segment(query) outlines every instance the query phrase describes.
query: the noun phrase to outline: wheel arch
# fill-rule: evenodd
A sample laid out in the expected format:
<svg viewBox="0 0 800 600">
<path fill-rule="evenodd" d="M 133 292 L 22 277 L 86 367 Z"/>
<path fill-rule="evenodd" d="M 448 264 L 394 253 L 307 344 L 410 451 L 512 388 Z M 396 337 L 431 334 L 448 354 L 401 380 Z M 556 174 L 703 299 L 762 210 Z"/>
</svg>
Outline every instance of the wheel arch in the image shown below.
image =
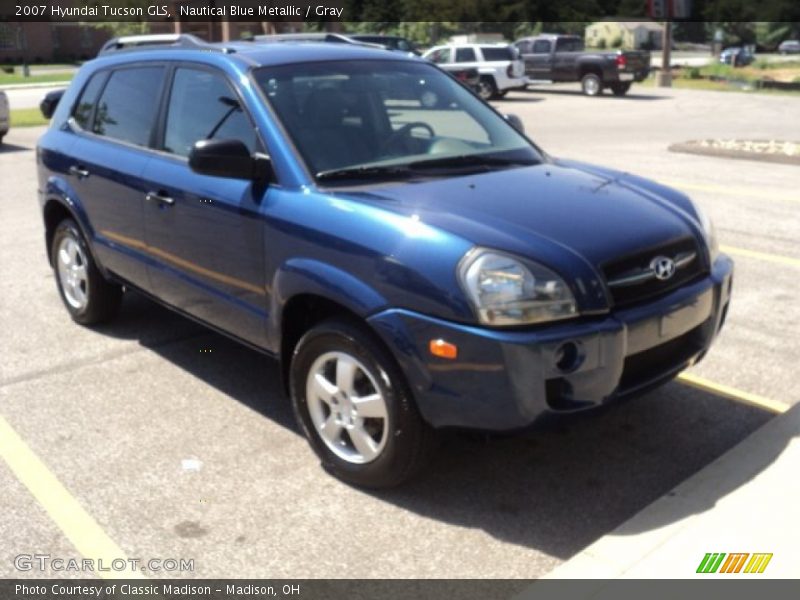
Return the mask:
<svg viewBox="0 0 800 600">
<path fill-rule="evenodd" d="M 603 81 L 603 70 L 600 64 L 591 60 L 590 62 L 582 62 L 579 67 L 579 76 L 581 79 L 586 75 L 591 73 L 597 75 Z"/>
<path fill-rule="evenodd" d="M 387 300 L 377 291 L 353 275 L 331 265 L 313 259 L 292 259 L 276 272 L 272 287 L 272 304 L 268 326 L 268 337 L 270 347 L 280 359 L 283 384 L 288 392 L 289 372 L 293 352 L 299 339 L 315 325 L 329 318 L 339 317 L 356 322 L 372 332 L 377 342 L 385 346 L 381 339 L 368 323 L 367 318 L 388 306 Z"/>
<path fill-rule="evenodd" d="M 98 268 L 105 277 L 106 273 L 96 254 L 92 242 L 92 230 L 85 215 L 78 205 L 59 196 L 52 195 L 46 199 L 42 208 L 42 215 L 45 228 L 45 248 L 49 263 L 52 267 L 52 257 L 51 248 L 54 235 L 59 224 L 66 219 L 72 219 L 77 225 L 86 242 L 93 259 Z"/>
</svg>

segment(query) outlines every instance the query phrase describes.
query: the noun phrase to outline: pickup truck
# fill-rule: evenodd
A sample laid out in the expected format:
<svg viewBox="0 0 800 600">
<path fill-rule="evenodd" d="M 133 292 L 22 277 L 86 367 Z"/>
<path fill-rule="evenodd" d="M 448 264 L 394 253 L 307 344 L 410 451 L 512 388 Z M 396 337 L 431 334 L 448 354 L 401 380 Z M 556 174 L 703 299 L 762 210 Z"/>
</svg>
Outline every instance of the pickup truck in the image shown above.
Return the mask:
<svg viewBox="0 0 800 600">
<path fill-rule="evenodd" d="M 525 64 L 525 73 L 529 81 L 574 82 L 580 81 L 583 93 L 589 96 L 601 95 L 605 88 L 610 88 L 614 95 L 621 96 L 625 95 L 634 81 L 639 82 L 646 78 L 649 72 L 650 62 L 649 51 L 627 51 L 617 50 L 610 52 L 585 51 L 583 41 L 580 37 L 568 35 L 550 34 L 543 34 L 538 36 L 519 39 L 514 44 Z"/>
</svg>

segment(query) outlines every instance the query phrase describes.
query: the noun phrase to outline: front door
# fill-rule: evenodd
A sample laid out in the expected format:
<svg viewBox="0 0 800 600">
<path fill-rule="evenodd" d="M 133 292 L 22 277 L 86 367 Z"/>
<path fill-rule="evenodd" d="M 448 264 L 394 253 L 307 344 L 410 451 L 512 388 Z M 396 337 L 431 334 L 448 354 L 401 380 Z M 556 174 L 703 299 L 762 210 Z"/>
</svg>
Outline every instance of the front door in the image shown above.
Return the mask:
<svg viewBox="0 0 800 600">
<path fill-rule="evenodd" d="M 147 165 L 144 176 L 148 188 L 144 209 L 145 232 L 149 252 L 154 259 L 150 267 L 150 278 L 159 297 L 187 313 L 256 345 L 265 344 L 266 293 L 264 267 L 264 229 L 260 211 L 267 200 L 268 191 L 265 185 L 245 180 L 200 175 L 189 169 L 187 157 L 195 142 L 205 139 L 240 139 L 253 152 L 260 149 L 254 126 L 226 78 L 221 72 L 203 67 L 182 66 L 175 69 L 167 105 L 160 147 L 164 154 Z"/>
</svg>

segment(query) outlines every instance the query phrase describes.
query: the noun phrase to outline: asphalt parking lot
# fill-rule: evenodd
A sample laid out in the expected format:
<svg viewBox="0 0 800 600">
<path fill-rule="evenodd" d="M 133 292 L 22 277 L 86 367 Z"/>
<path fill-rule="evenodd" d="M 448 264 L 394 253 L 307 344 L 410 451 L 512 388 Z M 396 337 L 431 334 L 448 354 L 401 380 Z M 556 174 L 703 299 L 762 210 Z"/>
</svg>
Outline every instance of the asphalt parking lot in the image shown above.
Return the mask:
<svg viewBox="0 0 800 600">
<path fill-rule="evenodd" d="M 0 151 L 2 238 L 0 318 L 3 340 L 0 380 L 0 425 L 7 424 L 5 449 L 25 456 L 29 476 L 22 480 L 0 461 L 0 577 L 53 575 L 52 570 L 17 572 L 13 558 L 21 553 L 66 557 L 193 558 L 194 572 L 160 572 L 157 576 L 240 577 L 536 577 L 543 575 L 683 481 L 772 418 L 777 411 L 800 401 L 797 372 L 800 307 L 795 295 L 800 263 L 800 175 L 794 166 L 668 153 L 670 143 L 706 138 L 800 139 L 799 99 L 786 96 L 633 88 L 629 97 L 585 98 L 571 85 L 513 93 L 495 106 L 521 116 L 531 137 L 552 154 L 627 170 L 671 184 L 691 194 L 714 217 L 723 247 L 737 262 L 733 301 L 725 329 L 709 356 L 690 373 L 707 385 L 702 389 L 681 380 L 597 415 L 565 422 L 519 436 L 448 435 L 440 452 L 423 476 L 400 490 L 368 493 L 343 485 L 323 472 L 295 425 L 273 362 L 134 295 L 128 295 L 118 321 L 96 329 L 80 328 L 67 318 L 45 257 L 34 175 L 34 146 L 43 129 L 12 129 Z"/>
</svg>

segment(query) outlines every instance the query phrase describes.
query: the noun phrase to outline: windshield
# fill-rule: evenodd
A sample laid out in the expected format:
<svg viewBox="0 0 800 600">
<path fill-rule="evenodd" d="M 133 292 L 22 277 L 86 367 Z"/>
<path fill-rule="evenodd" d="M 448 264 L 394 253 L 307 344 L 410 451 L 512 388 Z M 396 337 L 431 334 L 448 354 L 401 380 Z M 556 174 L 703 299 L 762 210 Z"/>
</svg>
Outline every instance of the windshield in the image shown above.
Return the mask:
<svg viewBox="0 0 800 600">
<path fill-rule="evenodd" d="M 540 162 L 541 157 L 534 147 L 503 119 L 452 78 L 429 64 L 403 61 L 362 60 L 319 62 L 266 67 L 255 71 L 255 78 L 311 171 L 320 179 L 338 171 L 358 177 L 387 178 L 412 175 L 411 170 L 424 170 L 427 177 L 468 169 L 496 169 Z"/>
</svg>

